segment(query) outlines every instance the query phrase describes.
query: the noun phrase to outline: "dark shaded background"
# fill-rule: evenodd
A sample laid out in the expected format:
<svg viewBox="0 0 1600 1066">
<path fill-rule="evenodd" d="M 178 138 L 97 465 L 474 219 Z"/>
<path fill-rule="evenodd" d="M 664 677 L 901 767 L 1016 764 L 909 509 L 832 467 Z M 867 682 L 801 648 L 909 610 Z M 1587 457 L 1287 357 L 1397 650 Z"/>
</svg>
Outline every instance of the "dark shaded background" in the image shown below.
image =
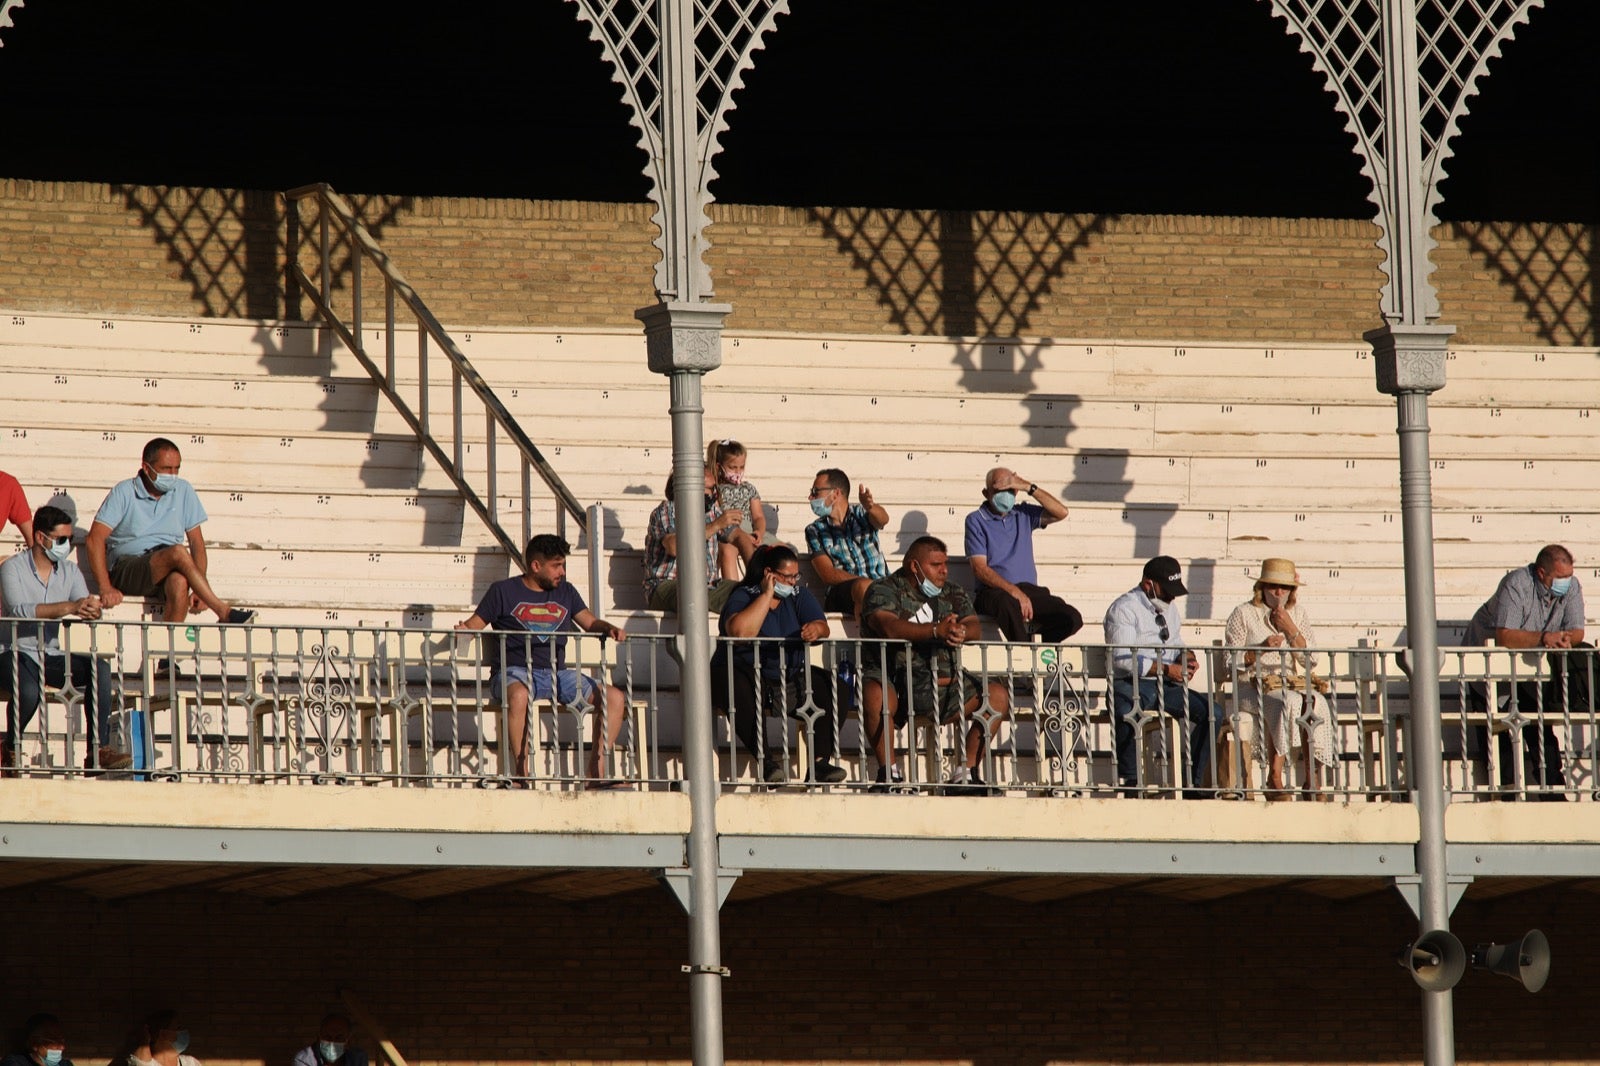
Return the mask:
<svg viewBox="0 0 1600 1066">
<path fill-rule="evenodd" d="M 1372 212 L 1349 138 L 1309 62 L 1261 0 L 1045 4 L 1030 0 L 796 0 L 748 77 L 719 160 L 718 199 L 744 203 L 1368 218 Z M 0 177 L 277 189 L 324 179 L 346 192 L 637 201 L 646 198 L 641 155 L 609 71 L 565 0 L 444 5 L 406 0 L 290 0 L 262 5 L 180 0 L 153 7 L 116 0 L 40 0 L 16 11 L 0 52 Z M 1499 61 L 1463 126 L 1442 213 L 1447 219 L 1600 221 L 1600 102 L 1586 57 L 1600 29 L 1600 3 L 1548 0 Z"/>
</svg>

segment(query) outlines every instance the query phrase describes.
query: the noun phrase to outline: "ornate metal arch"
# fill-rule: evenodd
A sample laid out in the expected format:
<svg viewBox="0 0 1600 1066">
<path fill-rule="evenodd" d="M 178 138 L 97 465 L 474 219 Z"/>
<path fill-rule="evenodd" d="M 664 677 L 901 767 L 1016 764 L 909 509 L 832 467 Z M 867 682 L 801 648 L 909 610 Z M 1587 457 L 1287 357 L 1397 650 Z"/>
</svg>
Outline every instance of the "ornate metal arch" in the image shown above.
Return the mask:
<svg viewBox="0 0 1600 1066">
<path fill-rule="evenodd" d="M 25 6 L 25 0 L 0 0 L 0 29 L 9 28 L 14 26 L 11 16 L 13 10 Z M 4 41 L 0 38 L 0 47 L 4 46 Z"/>
<path fill-rule="evenodd" d="M 1355 136 L 1364 174 L 1373 182 L 1370 197 L 1376 205 L 1386 282 L 1380 298 L 1385 319 L 1416 324 L 1439 317 L 1437 295 L 1431 283 L 1431 234 L 1452 141 L 1490 62 L 1499 56 L 1502 45 L 1544 0 L 1414 0 L 1415 40 L 1387 39 L 1381 0 L 1268 0 L 1272 11 L 1312 57 L 1346 119 L 1346 129 Z M 1418 155 L 1410 159 L 1411 145 L 1393 143 L 1401 126 L 1389 100 L 1401 100 L 1384 81 L 1385 68 L 1397 65 L 1402 76 L 1413 68 L 1418 106 Z M 1400 174 L 1414 172 L 1414 188 L 1406 189 Z"/>
<path fill-rule="evenodd" d="M 654 242 L 663 255 L 655 271 L 655 288 L 662 299 L 689 302 L 708 300 L 714 291 L 704 259 L 710 181 L 717 175 L 713 164 L 736 92 L 779 14 L 788 14 L 788 0 L 683 0 L 680 6 L 660 0 L 571 0 L 601 47 L 623 94 L 648 161 L 646 167 L 658 236 Z M 682 34 L 685 55 L 693 54 L 692 69 L 675 71 L 671 42 L 674 34 Z M 693 117 L 693 129 L 678 130 L 678 115 Z M 674 107 L 677 93 L 692 97 L 693 106 Z M 666 24 L 681 7 L 680 23 Z"/>
</svg>

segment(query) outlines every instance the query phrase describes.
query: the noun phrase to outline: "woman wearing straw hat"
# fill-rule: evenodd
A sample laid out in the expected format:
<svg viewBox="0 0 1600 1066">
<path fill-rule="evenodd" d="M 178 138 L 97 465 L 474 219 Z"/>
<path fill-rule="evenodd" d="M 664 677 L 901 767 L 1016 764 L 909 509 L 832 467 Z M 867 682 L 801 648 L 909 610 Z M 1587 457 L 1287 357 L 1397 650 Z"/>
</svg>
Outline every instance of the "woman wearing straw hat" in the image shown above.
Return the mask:
<svg viewBox="0 0 1600 1066">
<path fill-rule="evenodd" d="M 1306 610 L 1297 602 L 1300 583 L 1293 561 L 1280 558 L 1265 559 L 1250 601 L 1235 608 L 1226 622 L 1225 643 L 1229 648 L 1245 649 L 1237 660 L 1236 683 L 1241 716 L 1238 725 L 1241 742 L 1251 742 L 1258 722 L 1264 725 L 1269 751 L 1267 799 L 1288 800 L 1284 776 L 1285 762 L 1296 746 L 1305 750 L 1305 788 L 1308 796 L 1316 789 L 1315 763 L 1331 769 L 1334 763 L 1331 722 L 1326 698 L 1327 682 L 1315 674 L 1316 655 L 1293 653 L 1292 649 L 1304 649 L 1316 643 Z M 1303 742 L 1299 719 L 1310 711 L 1309 742 Z M 1315 798 L 1332 798 L 1324 792 Z"/>
</svg>

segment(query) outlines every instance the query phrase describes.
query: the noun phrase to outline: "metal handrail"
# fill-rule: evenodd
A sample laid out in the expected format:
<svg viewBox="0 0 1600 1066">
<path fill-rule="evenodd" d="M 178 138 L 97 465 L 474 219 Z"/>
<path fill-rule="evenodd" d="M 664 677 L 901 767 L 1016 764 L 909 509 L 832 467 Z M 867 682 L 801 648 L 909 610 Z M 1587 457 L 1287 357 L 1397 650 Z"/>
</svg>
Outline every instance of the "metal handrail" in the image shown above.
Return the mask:
<svg viewBox="0 0 1600 1066">
<path fill-rule="evenodd" d="M 346 200 L 325 182 L 290 189 L 284 196 L 293 209 L 288 213 L 291 228 L 287 264 L 288 280 L 311 298 L 319 315 L 353 353 L 502 546 L 521 566 L 524 543 L 532 536 L 531 472 L 536 472 L 558 501 L 558 534 L 565 536 L 565 520 L 570 515 L 581 532 L 591 535 L 591 552 L 599 532 L 591 528 L 583 507 L 358 218 Z M 498 427 L 521 455 L 521 543 L 512 539 L 499 519 L 497 508 L 496 433 Z M 454 454 L 447 454 L 432 435 L 428 397 L 428 361 L 430 336 L 452 365 L 451 416 Z M 385 284 L 384 365 L 381 369 L 362 346 L 362 260 L 370 261 L 382 275 Z M 463 382 L 482 403 L 486 420 L 486 491 L 481 495 L 465 476 L 463 460 Z M 418 403 L 414 410 L 398 389 L 395 321 L 397 300 L 409 310 L 418 324 Z M 339 221 L 350 248 L 351 323 L 347 326 L 332 307 L 332 280 L 330 216 Z M 298 262 L 299 202 L 313 198 L 319 207 L 319 276 L 315 285 Z"/>
</svg>

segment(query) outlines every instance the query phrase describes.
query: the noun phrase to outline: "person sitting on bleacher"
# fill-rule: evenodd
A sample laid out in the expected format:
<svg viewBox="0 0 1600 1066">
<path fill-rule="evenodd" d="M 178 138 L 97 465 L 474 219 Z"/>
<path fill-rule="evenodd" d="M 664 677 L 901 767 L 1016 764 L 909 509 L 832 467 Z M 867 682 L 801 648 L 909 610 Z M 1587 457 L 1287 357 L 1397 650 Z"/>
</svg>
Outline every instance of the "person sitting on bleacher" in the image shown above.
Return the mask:
<svg viewBox="0 0 1600 1066">
<path fill-rule="evenodd" d="M 1187 595 L 1178 561 L 1168 556 L 1156 556 L 1145 565 L 1140 584 L 1112 602 L 1104 618 L 1104 640 L 1110 647 L 1118 784 L 1125 790 L 1136 787 L 1138 779 L 1138 758 L 1134 726 L 1128 720 L 1139 708 L 1156 709 L 1169 715 L 1186 717 L 1192 725 L 1184 798 L 1204 798 L 1215 793 L 1200 792 L 1208 776 L 1212 747 L 1223 720 L 1223 710 L 1203 694 L 1187 688 L 1199 665 L 1194 654 L 1185 649 L 1181 630 L 1183 620 L 1178 598 Z"/>
<path fill-rule="evenodd" d="M 1585 602 L 1571 552 L 1561 544 L 1543 546 L 1532 563 L 1506 573 L 1492 596 L 1475 613 L 1463 637 L 1462 646 L 1485 646 L 1491 641 L 1503 648 L 1544 650 L 1549 660 L 1549 674 L 1542 686 L 1534 681 L 1518 682 L 1513 693 L 1519 714 L 1530 721 L 1544 715 L 1544 722 L 1532 721 L 1522 727 L 1524 784 L 1562 789 L 1566 786 L 1561 747 L 1552 724 L 1565 714 L 1589 715 L 1591 706 L 1586 665 L 1572 650 L 1591 648 L 1585 641 Z M 1498 734 L 1500 786 L 1509 789 L 1516 784 L 1511 729 Z M 1470 744 L 1479 758 L 1487 759 L 1487 726 L 1474 726 Z M 1481 714 L 1486 710 L 1486 690 L 1476 683 L 1468 690 L 1472 708 Z M 1559 802 L 1566 798 L 1559 790 L 1531 794 L 1530 799 Z"/>
<path fill-rule="evenodd" d="M 808 664 L 805 645 L 827 639 L 830 630 L 820 605 L 809 591 L 799 585 L 800 565 L 795 551 L 784 544 L 759 547 L 751 558 L 745 581 L 733 592 L 722 611 L 719 630 L 723 637 L 711 661 L 712 705 L 721 712 L 733 705 L 737 736 L 761 765 L 763 783 L 780 784 L 787 780 L 787 767 L 765 742 L 757 709 L 800 718 L 803 709 L 814 713 L 811 782 L 830 784 L 844 781 L 848 773 L 830 760 L 835 750 L 835 708 L 840 704 L 837 676 L 829 670 Z"/>
<path fill-rule="evenodd" d="M 1292 799 L 1285 786 L 1285 764 L 1295 747 L 1304 749 L 1305 767 L 1303 789 L 1308 798 L 1331 799 L 1331 794 L 1317 791 L 1315 765 L 1332 769 L 1335 757 L 1327 694 L 1330 684 L 1316 675 L 1317 657 L 1312 653 L 1294 654 L 1294 649 L 1305 649 L 1317 643 L 1306 608 L 1298 601 L 1301 584 L 1293 561 L 1280 558 L 1264 559 L 1251 600 L 1236 607 L 1227 618 L 1224 643 L 1231 648 L 1246 648 L 1235 665 L 1240 717 L 1236 727 L 1247 759 L 1259 725 L 1263 725 L 1270 755 L 1265 794 L 1268 801 Z M 1301 730 L 1302 715 L 1311 719 L 1309 729 Z"/>
<path fill-rule="evenodd" d="M 979 636 L 979 621 L 966 590 L 949 580 L 947 547 L 942 540 L 926 535 L 913 542 L 900 569 L 869 587 L 862 607 L 862 637 L 884 638 L 884 644 L 865 643 L 861 666 L 863 728 L 880 766 L 873 791 L 892 789 L 902 778 L 895 762 L 893 732 L 914 714 L 926 721 L 947 722 L 976 714 L 984 704 L 985 688 L 980 678 L 961 666 L 960 649 L 966 641 Z M 987 734 L 984 722 L 975 720 L 966 734 L 963 764 L 952 773 L 947 795 L 993 795 L 978 770 Z M 1003 682 L 990 680 L 986 688 L 991 730 L 1009 713 L 1009 694 Z"/>
<path fill-rule="evenodd" d="M 858 616 L 867 590 L 872 582 L 888 577 L 888 567 L 879 544 L 879 531 L 887 526 L 889 517 L 885 509 L 876 503 L 867 485 L 859 486 L 859 504 L 850 501 L 850 480 L 839 468 L 826 468 L 817 472 L 809 498 L 810 506 L 817 518 L 805 530 L 811 565 L 817 575 L 828 587 L 823 606 L 827 611 Z"/>
<path fill-rule="evenodd" d="M 664 501 L 655 508 L 649 518 L 646 536 L 644 565 L 646 570 L 645 589 L 648 607 L 653 610 L 676 613 L 678 609 L 678 541 L 674 493 L 676 475 L 668 475 Z M 721 532 L 738 524 L 742 518 L 742 511 L 722 509 L 716 500 L 714 471 L 708 466 L 705 473 L 705 542 L 709 610 L 719 611 L 737 586 L 737 581 L 720 577 L 717 560 L 718 539 Z"/>
<path fill-rule="evenodd" d="M 986 502 L 966 517 L 964 549 L 976 581 L 975 605 L 979 612 L 995 618 L 1007 640 L 1027 642 L 1036 631 L 1046 643 L 1057 644 L 1076 633 L 1084 623 L 1080 612 L 1037 582 L 1038 577 L 1033 548 L 1033 532 L 1066 518 L 1069 510 L 1057 497 L 1005 467 L 997 467 L 987 472 L 983 494 Z M 1017 503 L 1017 492 L 1027 492 L 1038 504 Z"/>
<path fill-rule="evenodd" d="M 35 512 L 31 524 L 35 531 L 29 551 L 16 554 L 0 565 L 0 597 L 8 623 L 0 637 L 0 690 L 8 701 L 7 735 L 0 743 L 0 765 L 11 769 L 21 736 L 40 706 L 41 684 L 62 687 L 70 673 L 73 686 L 83 694 L 86 743 L 85 769 L 126 767 L 132 761 L 128 754 L 106 745 L 112 701 L 111 669 L 92 655 L 76 652 L 66 656 L 59 645 L 60 619 L 77 618 L 91 621 L 101 617 L 101 598 L 89 593 L 81 571 L 71 558 L 74 526 L 69 514 L 49 504 Z M 78 646 L 88 648 L 87 635 Z"/>
<path fill-rule="evenodd" d="M 320 1023 L 316 1042 L 300 1049 L 294 1056 L 292 1066 L 367 1066 L 369 1060 L 365 1050 L 350 1045 L 351 1023 L 346 1014 L 335 1012 L 323 1017 Z"/>
<path fill-rule="evenodd" d="M 455 626 L 461 630 L 495 629 L 515 635 L 488 642 L 488 658 L 493 669 L 490 683 L 492 698 L 502 701 L 507 713 L 506 726 L 513 750 L 515 778 L 528 775 L 527 728 L 530 699 L 555 701 L 566 706 L 592 706 L 601 688 L 600 681 L 566 667 L 567 638 L 557 635 L 564 631 L 584 631 L 620 641 L 627 637 L 623 629 L 597 618 L 588 608 L 579 592 L 564 579 L 570 546 L 555 534 L 534 535 L 525 548 L 526 574 L 495 582 L 482 598 L 474 614 Z M 607 787 L 615 782 L 601 782 L 602 756 L 614 747 L 624 718 L 626 698 L 616 685 L 606 685 L 603 741 L 601 716 L 596 716 L 587 769 L 591 787 Z"/>
<path fill-rule="evenodd" d="M 99 507 L 86 542 L 90 566 L 105 608 L 115 608 L 125 595 L 164 597 L 163 622 L 183 622 L 191 611 L 210 609 L 223 624 L 247 624 L 255 619 L 255 611 L 236 608 L 216 594 L 208 581 L 206 544 L 200 527 L 208 518 L 191 484 L 178 476 L 182 458 L 176 445 L 163 437 L 146 443 L 137 475 L 114 486 Z"/>
<path fill-rule="evenodd" d="M 65 1055 L 66 1044 L 63 1026 L 55 1014 L 39 1013 L 27 1018 L 24 1029 L 22 1051 L 10 1053 L 0 1060 L 0 1066 L 73 1066 L 72 1060 Z"/>
</svg>

